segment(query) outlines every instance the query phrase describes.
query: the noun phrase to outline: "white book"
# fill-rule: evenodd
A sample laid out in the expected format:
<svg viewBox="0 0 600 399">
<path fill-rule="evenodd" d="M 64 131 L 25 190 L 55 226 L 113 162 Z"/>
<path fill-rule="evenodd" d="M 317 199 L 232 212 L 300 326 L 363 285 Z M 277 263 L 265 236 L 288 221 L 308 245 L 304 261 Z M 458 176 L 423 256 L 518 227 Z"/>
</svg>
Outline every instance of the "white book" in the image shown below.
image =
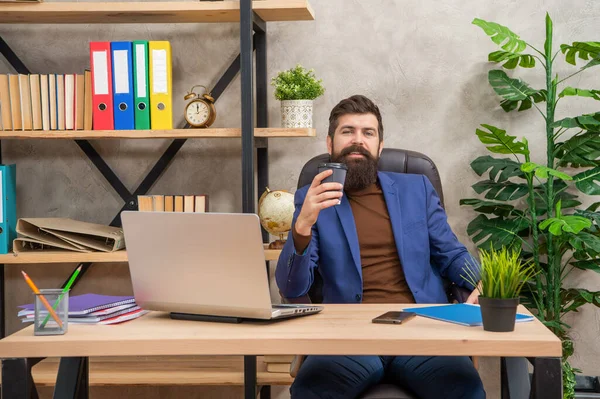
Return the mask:
<svg viewBox="0 0 600 399">
<path fill-rule="evenodd" d="M 65 82 L 64 75 L 57 74 L 56 77 L 57 104 L 57 130 L 65 130 Z"/>
<path fill-rule="evenodd" d="M 64 76 L 65 86 L 64 90 L 65 92 L 65 101 L 64 99 L 65 107 L 65 130 L 74 130 L 75 126 L 75 74 L 67 74 Z"/>
<path fill-rule="evenodd" d="M 50 113 L 49 96 L 48 75 L 40 75 L 40 86 L 41 100 L 42 122 L 42 130 L 50 130 Z"/>
</svg>

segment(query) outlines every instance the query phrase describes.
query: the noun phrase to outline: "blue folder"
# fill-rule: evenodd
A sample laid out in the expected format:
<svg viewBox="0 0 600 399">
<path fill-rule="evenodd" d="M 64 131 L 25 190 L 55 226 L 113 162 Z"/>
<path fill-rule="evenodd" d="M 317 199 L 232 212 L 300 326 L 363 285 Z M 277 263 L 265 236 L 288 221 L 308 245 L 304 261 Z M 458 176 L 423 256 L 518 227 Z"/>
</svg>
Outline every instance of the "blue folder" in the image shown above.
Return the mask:
<svg viewBox="0 0 600 399">
<path fill-rule="evenodd" d="M 132 130 L 135 128 L 134 117 L 134 100 L 133 77 L 132 54 L 132 42 L 111 42 L 111 52 L 113 87 L 114 130 Z"/>
<path fill-rule="evenodd" d="M 481 311 L 479 305 L 467 304 L 451 304 L 449 305 L 445 305 L 425 307 L 405 308 L 402 310 L 413 312 L 420 316 L 426 317 L 442 321 L 468 326 L 482 326 L 482 320 Z M 532 321 L 534 317 L 529 315 L 517 313 L 516 318 L 516 322 Z"/>
<path fill-rule="evenodd" d="M 17 217 L 16 214 L 16 164 L 9 165 L 0 165 L 0 178 L 1 184 L 0 191 L 0 254 L 8 254 L 12 249 L 13 240 L 17 237 L 16 228 Z"/>
</svg>

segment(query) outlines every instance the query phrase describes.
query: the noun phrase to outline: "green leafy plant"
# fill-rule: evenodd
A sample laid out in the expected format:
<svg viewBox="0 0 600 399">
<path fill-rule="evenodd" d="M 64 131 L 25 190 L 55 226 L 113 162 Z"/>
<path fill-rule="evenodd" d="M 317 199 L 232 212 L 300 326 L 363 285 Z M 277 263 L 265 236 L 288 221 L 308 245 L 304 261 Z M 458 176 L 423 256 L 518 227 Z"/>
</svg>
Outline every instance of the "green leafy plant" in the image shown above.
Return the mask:
<svg viewBox="0 0 600 399">
<path fill-rule="evenodd" d="M 275 98 L 279 100 L 313 100 L 324 94 L 324 89 L 321 79 L 317 80 L 313 69 L 307 70 L 298 64 L 295 67 L 285 71 L 279 72 L 277 76 L 272 78 L 271 83 L 275 90 Z"/>
<path fill-rule="evenodd" d="M 479 214 L 468 224 L 467 231 L 479 248 L 505 247 L 521 250 L 521 258 L 533 262 L 537 274 L 523 288 L 521 301 L 548 327 L 563 341 L 563 376 L 566 398 L 573 398 L 573 370 L 566 359 L 573 354 L 573 343 L 569 336 L 570 326 L 563 320 L 566 314 L 576 311 L 586 303 L 600 307 L 600 291 L 591 291 L 579 288 L 567 288 L 563 282 L 574 269 L 600 273 L 600 201 L 583 208 L 578 195 L 600 195 L 600 112 L 555 120 L 558 103 L 575 96 L 592 101 L 600 101 L 600 90 L 565 86 L 565 82 L 574 76 L 600 64 L 600 42 L 577 42 L 561 45 L 559 51 L 555 50 L 553 42 L 553 25 L 550 15 L 545 16 L 545 41 L 543 49 L 538 49 L 504 26 L 479 19 L 474 19 L 473 24 L 480 27 L 502 49 L 489 54 L 488 61 L 501 64 L 503 68 L 489 71 L 488 80 L 493 89 L 501 98 L 500 105 L 505 112 L 536 110 L 544 120 L 544 134 L 536 144 L 536 148 L 545 149 L 546 161 L 542 166 L 531 161 L 529 143 L 525 138 L 520 139 L 495 126 L 483 124 L 476 131 L 477 136 L 490 152 L 500 157 L 480 156 L 471 163 L 472 170 L 485 178 L 471 187 L 485 199 L 474 198 L 462 199 L 460 204 L 470 206 Z M 543 68 L 545 87 L 537 89 L 520 79 L 511 77 L 504 71 L 518 68 L 533 68 L 539 65 Z M 569 64 L 574 66 L 583 61 L 583 66 L 562 79 L 553 71 L 555 58 L 562 53 Z"/>
<path fill-rule="evenodd" d="M 481 282 L 480 295 L 484 297 L 506 299 L 518 298 L 523 286 L 534 276 L 536 272 L 533 262 L 523 260 L 519 250 L 510 250 L 504 247 L 500 250 L 495 250 L 492 248 L 489 250 L 479 249 L 480 267 L 480 276 L 473 271 L 477 269 L 474 264 L 464 269 L 465 275 L 460 276 L 471 284 L 479 289 L 478 284 L 479 278 Z"/>
</svg>

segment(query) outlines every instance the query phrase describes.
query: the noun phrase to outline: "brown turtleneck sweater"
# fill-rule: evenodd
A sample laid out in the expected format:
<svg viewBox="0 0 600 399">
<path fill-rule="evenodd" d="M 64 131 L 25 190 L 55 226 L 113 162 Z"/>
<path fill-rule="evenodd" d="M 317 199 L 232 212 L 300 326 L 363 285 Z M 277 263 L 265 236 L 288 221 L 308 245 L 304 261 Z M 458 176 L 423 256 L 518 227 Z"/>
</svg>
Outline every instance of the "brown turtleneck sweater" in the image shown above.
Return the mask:
<svg viewBox="0 0 600 399">
<path fill-rule="evenodd" d="M 363 303 L 415 303 L 414 298 L 407 284 L 399 257 L 386 204 L 381 188 L 378 183 L 356 192 L 346 193 L 352 209 L 359 243 L 363 280 Z M 293 235 L 296 251 L 301 254 L 310 243 L 310 236 L 301 236 L 293 228 Z"/>
</svg>

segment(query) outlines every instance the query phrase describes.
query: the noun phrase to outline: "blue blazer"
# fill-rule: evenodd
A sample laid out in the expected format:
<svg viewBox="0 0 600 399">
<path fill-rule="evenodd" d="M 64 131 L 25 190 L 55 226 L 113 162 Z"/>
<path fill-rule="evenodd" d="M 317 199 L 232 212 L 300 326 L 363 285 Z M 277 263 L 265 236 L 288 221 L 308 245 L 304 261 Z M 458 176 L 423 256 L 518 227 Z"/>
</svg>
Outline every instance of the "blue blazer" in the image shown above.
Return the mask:
<svg viewBox="0 0 600 399">
<path fill-rule="evenodd" d="M 379 172 L 378 176 L 388 210 L 396 245 L 407 283 L 417 303 L 448 303 L 447 297 L 443 286 L 442 277 L 469 289 L 475 288 L 462 278 L 464 267 L 475 262 L 465 247 L 460 243 L 448 224 L 446 214 L 442 207 L 438 196 L 430 182 L 425 176 L 420 175 Z M 279 258 L 276 271 L 276 281 L 283 297 L 294 298 L 306 295 L 314 280 L 314 272 L 317 267 L 323 279 L 323 303 L 356 303 L 362 301 L 362 272 L 358 238 L 350 204 L 345 194 L 339 205 L 322 210 L 312 230 L 311 242 L 303 254 L 296 254 L 291 231 Z M 309 185 L 296 191 L 293 226 L 303 204 Z"/>
</svg>

